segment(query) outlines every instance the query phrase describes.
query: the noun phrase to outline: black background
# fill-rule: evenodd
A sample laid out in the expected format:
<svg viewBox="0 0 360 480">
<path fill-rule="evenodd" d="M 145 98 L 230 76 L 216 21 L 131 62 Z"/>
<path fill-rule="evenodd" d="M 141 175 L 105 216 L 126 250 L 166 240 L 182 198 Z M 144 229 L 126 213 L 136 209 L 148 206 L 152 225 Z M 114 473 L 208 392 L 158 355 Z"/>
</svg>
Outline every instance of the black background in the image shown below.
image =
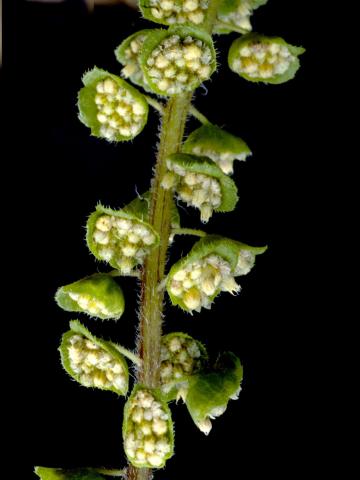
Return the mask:
<svg viewBox="0 0 360 480">
<path fill-rule="evenodd" d="M 324 161 L 316 149 L 320 106 L 317 78 L 321 62 L 310 13 L 301 0 L 272 0 L 254 14 L 254 30 L 281 37 L 308 50 L 296 79 L 282 86 L 251 85 L 228 70 L 225 55 L 235 35 L 216 37 L 220 69 L 208 83 L 196 92 L 196 106 L 215 123 L 244 138 L 254 153 L 246 163 L 237 163 L 235 175 L 240 197 L 237 210 L 229 214 L 215 214 L 205 229 L 257 245 L 269 245 L 269 251 L 258 259 L 255 269 L 240 281 L 244 291 L 237 297 L 220 295 L 211 310 L 190 316 L 168 306 L 165 331 L 184 330 L 206 343 L 213 354 L 222 350 L 233 350 L 243 361 L 245 378 L 239 402 L 230 402 L 227 412 L 215 422 L 208 438 L 196 429 L 182 404 L 172 408 L 176 425 L 176 454 L 156 476 L 159 480 L 239 478 L 249 480 L 265 475 L 287 480 L 306 470 L 314 455 L 318 424 L 308 421 L 317 410 L 309 364 L 322 322 L 312 301 L 319 296 L 319 275 L 312 270 L 317 243 L 315 232 L 321 225 L 323 208 L 318 175 Z M 147 190 L 155 156 L 159 117 L 153 111 L 146 129 L 134 142 L 115 145 L 90 137 L 87 129 L 77 120 L 76 99 L 83 72 L 95 65 L 117 74 L 120 68 L 112 52 L 127 35 L 150 24 L 126 6 L 96 8 L 90 16 L 80 0 L 56 5 L 17 3 L 15 11 L 15 30 L 8 30 L 9 61 L 22 117 L 16 109 L 13 124 L 23 132 L 13 142 L 16 159 L 10 154 L 5 163 L 13 190 L 6 199 L 16 214 L 16 255 L 8 251 L 13 267 L 13 323 L 8 327 L 21 352 L 13 359 L 15 375 L 11 379 L 17 407 L 11 415 L 12 427 L 6 443 L 21 453 L 22 478 L 32 478 L 32 465 L 61 466 L 125 466 L 121 435 L 123 400 L 108 392 L 84 389 L 69 379 L 60 366 L 57 349 L 60 337 L 72 316 L 58 309 L 52 299 L 57 287 L 107 267 L 95 262 L 84 243 L 85 220 L 98 201 L 116 208 L 127 204 L 137 193 Z M 91 330 L 133 348 L 137 319 L 137 282 L 131 278 L 120 280 L 126 295 L 126 312 L 118 324 L 82 319 Z M 180 237 L 171 251 L 170 263 L 189 250 L 194 239 Z M 199 227 L 198 214 L 181 208 L 183 226 Z M 189 120 L 186 131 L 196 128 L 197 122 Z"/>
</svg>

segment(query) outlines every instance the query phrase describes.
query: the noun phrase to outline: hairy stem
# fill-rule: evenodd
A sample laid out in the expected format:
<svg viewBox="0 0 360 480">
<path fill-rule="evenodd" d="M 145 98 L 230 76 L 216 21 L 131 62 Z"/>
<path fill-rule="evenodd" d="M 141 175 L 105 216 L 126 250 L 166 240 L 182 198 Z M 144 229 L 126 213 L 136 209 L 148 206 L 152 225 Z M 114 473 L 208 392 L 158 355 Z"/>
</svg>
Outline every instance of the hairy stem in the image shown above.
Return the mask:
<svg viewBox="0 0 360 480">
<path fill-rule="evenodd" d="M 164 280 L 166 259 L 171 229 L 171 219 L 172 191 L 161 188 L 161 182 L 166 170 L 166 160 L 168 156 L 179 151 L 181 146 L 186 119 L 191 107 L 192 92 L 171 97 L 163 111 L 161 133 L 154 178 L 152 182 L 151 191 L 150 222 L 160 236 L 160 244 L 146 259 L 142 273 L 139 336 L 138 352 L 143 364 L 138 371 L 137 381 L 148 387 L 155 388 L 159 386 L 160 346 L 162 331 L 164 292 L 164 288 L 158 288 Z M 153 477 L 151 469 L 143 468 L 136 468 L 130 465 L 127 472 L 127 480 L 151 480 Z M 216 19 L 218 6 L 221 0 L 210 0 L 207 16 L 204 28 L 211 34 Z M 201 114 L 201 121 L 208 122 L 205 116 Z"/>
<path fill-rule="evenodd" d="M 180 148 L 186 119 L 191 101 L 192 93 L 188 93 L 181 95 L 175 96 L 169 100 L 164 110 L 160 142 L 155 170 L 155 175 L 152 182 L 150 213 L 150 222 L 160 236 L 160 245 L 147 258 L 145 262 L 142 276 L 140 318 L 140 332 L 138 349 L 142 364 L 138 371 L 138 382 L 150 387 L 157 387 L 159 383 L 160 347 L 162 328 L 164 290 L 157 287 L 164 279 L 167 252 L 171 227 L 171 210 L 172 192 L 161 188 L 161 180 L 166 171 L 166 159 L 170 154 L 178 152 Z M 144 468 L 139 469 L 129 465 L 127 479 L 132 480 L 149 480 L 153 477 L 151 470 Z"/>
</svg>

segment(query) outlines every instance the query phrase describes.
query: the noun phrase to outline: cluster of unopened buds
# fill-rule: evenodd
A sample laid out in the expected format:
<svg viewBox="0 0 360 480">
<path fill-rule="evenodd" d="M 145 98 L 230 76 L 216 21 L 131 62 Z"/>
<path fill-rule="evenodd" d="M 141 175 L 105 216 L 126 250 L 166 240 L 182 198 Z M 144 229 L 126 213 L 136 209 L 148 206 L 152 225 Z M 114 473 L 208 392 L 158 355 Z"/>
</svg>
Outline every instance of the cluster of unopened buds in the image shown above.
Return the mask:
<svg viewBox="0 0 360 480">
<path fill-rule="evenodd" d="M 206 223 L 212 215 L 213 211 L 227 212 L 233 210 L 237 202 L 237 189 L 235 183 L 227 176 L 222 171 L 213 161 L 206 157 L 201 157 L 185 154 L 174 154 L 167 159 L 167 172 L 163 178 L 161 184 L 164 189 L 174 189 L 180 199 L 188 205 L 199 209 L 202 222 Z"/>
<path fill-rule="evenodd" d="M 67 372 L 81 384 L 87 387 L 94 387 L 106 390 L 111 390 L 119 394 L 123 395 L 127 392 L 128 386 L 128 368 L 124 359 L 111 342 L 106 342 L 91 335 L 87 329 L 77 321 L 72 321 L 70 325 L 71 330 L 64 334 L 60 349 L 63 365 Z"/>
<path fill-rule="evenodd" d="M 140 467 L 154 467 L 159 468 L 163 466 L 168 458 L 172 457 L 173 451 L 173 428 L 170 411 L 167 405 L 156 392 L 138 385 L 134 390 L 126 404 L 124 413 L 123 430 L 124 447 L 127 456 L 133 465 Z"/>
<path fill-rule="evenodd" d="M 115 268 L 119 269 L 124 274 L 129 274 L 135 266 L 143 263 L 145 257 L 149 252 L 158 242 L 158 235 L 150 225 L 136 217 L 121 211 L 115 211 L 98 205 L 97 209 L 89 218 L 87 226 L 87 240 L 89 248 L 96 258 L 107 262 Z"/>
<path fill-rule="evenodd" d="M 286 43 L 283 39 L 276 37 L 267 37 L 257 34 L 248 34 L 236 40 L 232 45 L 229 52 L 229 65 L 232 70 L 248 80 L 256 82 L 263 81 L 270 83 L 283 83 L 294 77 L 296 72 L 300 66 L 298 56 L 304 52 L 303 48 L 293 46 Z"/>
<path fill-rule="evenodd" d="M 204 22 L 209 3 L 209 0 L 140 0 L 140 7 L 145 17 L 155 22 L 167 25 L 181 24 L 188 23 L 192 23 L 196 25 L 200 25 Z"/>
<path fill-rule="evenodd" d="M 255 248 L 216 236 L 207 236 L 195 244 L 191 251 L 187 256 L 172 266 L 167 279 L 167 289 L 172 302 L 187 311 L 200 311 L 202 307 L 209 308 L 215 297 L 222 291 L 234 294 L 238 293 L 241 287 L 236 282 L 234 277 L 248 274 L 255 262 L 255 256 L 264 252 L 267 248 Z"/>
<path fill-rule="evenodd" d="M 185 399 L 187 388 L 187 379 L 192 375 L 201 370 L 207 358 L 207 354 L 204 346 L 199 342 L 188 335 L 181 332 L 175 332 L 162 337 L 161 341 L 160 370 L 160 382 L 162 386 L 161 390 L 168 400 L 181 397 Z"/>
</svg>

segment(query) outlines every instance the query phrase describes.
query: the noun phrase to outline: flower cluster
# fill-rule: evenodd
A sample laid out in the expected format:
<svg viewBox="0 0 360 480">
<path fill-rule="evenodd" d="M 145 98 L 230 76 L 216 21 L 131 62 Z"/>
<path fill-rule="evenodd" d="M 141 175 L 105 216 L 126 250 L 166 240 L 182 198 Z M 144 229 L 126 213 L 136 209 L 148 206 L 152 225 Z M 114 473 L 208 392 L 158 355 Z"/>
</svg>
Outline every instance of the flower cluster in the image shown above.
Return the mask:
<svg viewBox="0 0 360 480">
<path fill-rule="evenodd" d="M 121 73 L 124 78 L 129 78 L 133 83 L 142 87 L 148 90 L 148 86 L 139 63 L 139 57 L 147 37 L 152 31 L 151 29 L 144 29 L 133 34 L 127 38 L 116 48 L 115 53 L 117 59 L 123 66 Z"/>
<path fill-rule="evenodd" d="M 250 19 L 254 10 L 267 2 L 267 0 L 223 0 L 220 4 L 217 16 L 218 21 L 215 25 L 215 33 L 229 33 L 232 31 L 236 31 L 242 33 L 249 33 L 252 29 Z"/>
<path fill-rule="evenodd" d="M 181 396 L 183 399 L 186 395 L 187 378 L 202 369 L 207 356 L 206 350 L 202 344 L 188 335 L 181 332 L 174 332 L 162 337 L 161 341 L 160 370 L 160 380 L 162 387 L 162 391 L 166 396 L 168 400 Z"/>
<path fill-rule="evenodd" d="M 168 25 L 181 24 L 193 24 L 199 26 L 204 22 L 209 3 L 209 0 L 140 0 L 140 7 L 144 17 L 157 23 Z"/>
<path fill-rule="evenodd" d="M 83 76 L 83 82 L 85 86 L 80 90 L 78 103 L 80 112 L 80 120 L 91 129 L 93 135 L 112 141 L 117 141 L 130 140 L 140 133 L 147 121 L 148 109 L 148 105 L 143 95 L 125 81 L 118 77 L 98 68 L 95 68 Z"/>
<path fill-rule="evenodd" d="M 257 34 L 249 34 L 235 40 L 230 49 L 229 54 L 229 65 L 232 70 L 248 80 L 255 82 L 259 81 L 277 84 L 285 82 L 293 78 L 300 65 L 297 57 L 305 51 L 300 47 L 295 47 L 286 43 L 283 39 L 276 37 L 267 37 Z"/>
<path fill-rule="evenodd" d="M 177 305 L 189 312 L 195 311 L 199 312 L 202 307 L 209 308 L 215 297 L 222 291 L 235 294 L 241 290 L 233 277 L 248 274 L 255 262 L 255 256 L 264 252 L 267 247 L 253 247 L 225 238 L 212 235 L 208 235 L 197 242 L 188 255 L 172 266 L 167 279 L 167 290 L 173 304 Z"/>
<path fill-rule="evenodd" d="M 192 132 L 183 144 L 182 152 L 200 156 L 206 156 L 216 163 L 225 174 L 233 174 L 233 164 L 234 160 L 246 160 L 247 156 L 251 155 L 250 149 L 242 139 L 233 135 L 214 125 L 210 124 L 206 124 Z"/>
<path fill-rule="evenodd" d="M 171 457 L 173 453 L 173 429 L 170 411 L 166 403 L 162 401 L 158 394 L 154 391 L 137 385 L 126 404 L 124 414 L 123 435 L 125 451 L 128 459 L 135 467 L 141 467 L 158 468 L 163 467 L 167 459 Z"/>
<path fill-rule="evenodd" d="M 215 68 L 215 52 L 213 47 L 211 38 L 205 33 L 194 28 L 186 27 L 171 28 L 167 31 L 161 30 L 154 30 L 152 34 L 148 36 L 141 57 L 141 64 L 146 79 L 152 90 L 161 95 L 170 95 L 179 94 L 186 91 L 191 91 L 201 84 L 205 80 L 209 79 Z"/>
<path fill-rule="evenodd" d="M 124 311 L 124 297 L 121 288 L 111 276 L 104 274 L 95 274 L 60 288 L 56 293 L 55 299 L 60 307 L 67 311 L 83 312 L 102 319 L 119 319 Z"/>
<path fill-rule="evenodd" d="M 117 350 L 115 345 L 96 338 L 82 325 L 76 321 L 72 321 L 70 325 L 72 330 L 64 334 L 60 348 L 63 365 L 66 371 L 82 385 L 88 387 L 95 387 L 106 390 L 111 390 L 121 395 L 125 395 L 128 388 L 128 367 L 123 357 Z"/>
<path fill-rule="evenodd" d="M 201 221 L 205 223 L 209 220 L 212 215 L 213 211 L 230 211 L 234 209 L 237 201 L 237 191 L 235 183 L 223 173 L 219 167 L 214 162 L 208 158 L 185 154 L 175 154 L 168 157 L 167 164 L 168 171 L 163 178 L 161 184 L 164 189 L 174 188 L 179 199 L 183 201 L 188 205 L 200 209 Z"/>
<path fill-rule="evenodd" d="M 124 274 L 129 274 L 134 267 L 143 263 L 144 258 L 149 252 L 158 242 L 158 235 L 149 224 L 140 220 L 139 218 L 124 211 L 115 211 L 98 205 L 95 212 L 90 216 L 87 225 L 87 240 L 89 248 L 96 258 L 107 262 L 115 268 L 119 269 Z"/>
</svg>

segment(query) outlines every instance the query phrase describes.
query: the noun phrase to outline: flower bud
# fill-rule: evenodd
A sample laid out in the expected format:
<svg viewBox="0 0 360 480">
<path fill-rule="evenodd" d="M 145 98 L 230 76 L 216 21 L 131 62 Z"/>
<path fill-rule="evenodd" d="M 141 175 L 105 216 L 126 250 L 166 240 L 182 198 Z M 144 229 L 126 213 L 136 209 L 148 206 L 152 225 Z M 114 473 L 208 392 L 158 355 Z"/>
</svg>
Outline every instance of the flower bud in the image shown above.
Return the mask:
<svg viewBox="0 0 360 480">
<path fill-rule="evenodd" d="M 140 385 L 136 385 L 132 393 L 125 406 L 123 425 L 123 436 L 125 452 L 128 459 L 132 465 L 141 468 L 145 467 L 150 468 L 160 468 L 164 466 L 167 460 L 173 455 L 174 439 L 173 427 L 170 410 L 162 398 L 158 391 L 144 387 Z"/>
<path fill-rule="evenodd" d="M 255 33 L 242 36 L 234 41 L 229 51 L 228 59 L 230 68 L 236 73 L 247 80 L 254 82 L 261 82 L 273 84 L 280 84 L 293 79 L 300 66 L 298 56 L 305 52 L 305 48 L 293 46 L 285 42 L 282 38 L 276 37 L 268 37 Z"/>
<path fill-rule="evenodd" d="M 160 372 L 160 380 L 162 392 L 168 401 L 172 400 L 180 396 L 183 398 L 186 396 L 188 381 L 189 377 L 202 370 L 207 360 L 207 353 L 205 348 L 201 343 L 185 333 L 179 332 L 174 332 L 162 337 L 161 341 Z"/>
<path fill-rule="evenodd" d="M 90 250 L 97 259 L 105 261 L 125 275 L 130 274 L 133 268 L 143 263 L 145 256 L 159 243 L 159 236 L 151 226 L 126 209 L 116 211 L 102 206 L 98 205 L 95 212 L 90 215 L 87 224 L 87 243 Z"/>
<path fill-rule="evenodd" d="M 226 175 L 221 170 L 213 161 L 206 157 L 199 157 L 194 155 L 184 154 L 174 154 L 168 157 L 167 163 L 168 171 L 165 175 L 161 184 L 163 188 L 169 189 L 169 176 L 171 175 L 171 184 L 175 190 L 177 197 L 188 205 L 200 209 L 202 223 L 206 223 L 212 215 L 213 211 L 224 212 L 232 211 L 235 207 L 237 202 L 237 189 L 235 183 Z"/>
<path fill-rule="evenodd" d="M 60 351 L 62 364 L 67 373 L 83 386 L 88 387 L 95 387 L 104 390 L 110 390 L 120 395 L 126 395 L 128 388 L 128 366 L 123 356 L 118 350 L 115 344 L 111 342 L 99 339 L 92 335 L 78 320 L 70 322 L 70 330 L 63 335 L 61 344 L 59 349 Z"/>
<path fill-rule="evenodd" d="M 116 48 L 115 53 L 117 60 L 124 66 L 121 73 L 124 78 L 129 78 L 133 83 L 142 87 L 146 90 L 149 90 L 149 88 L 143 74 L 139 61 L 141 52 L 149 32 L 154 31 L 150 29 L 144 29 L 133 34 L 127 38 Z"/>
<path fill-rule="evenodd" d="M 237 241 L 214 235 L 208 235 L 197 242 L 187 256 L 183 258 L 172 266 L 168 275 L 166 287 L 172 303 L 189 312 L 200 311 L 202 307 L 209 308 L 215 297 L 222 291 L 237 294 L 241 289 L 233 277 L 248 274 L 255 262 L 255 256 L 264 252 L 267 247 L 252 247 Z"/>
<path fill-rule="evenodd" d="M 124 312 L 124 297 L 121 288 L 111 276 L 104 274 L 95 274 L 58 289 L 55 296 L 56 301 L 60 307 L 67 311 L 88 313 L 86 314 L 103 319 L 111 319 L 118 320 Z"/>
<path fill-rule="evenodd" d="M 234 160 L 246 160 L 247 156 L 251 155 L 251 151 L 243 140 L 229 133 L 214 125 L 208 124 L 203 126 L 192 132 L 184 143 L 182 150 L 184 153 L 208 157 L 218 165 L 225 174 L 233 174 L 233 164 Z"/>
<path fill-rule="evenodd" d="M 189 27 L 175 27 L 168 30 L 155 30 L 147 36 L 140 58 L 140 63 L 147 83 L 155 93 L 162 95 L 174 95 L 193 90 L 210 77 L 216 67 L 216 56 L 211 37 L 204 31 Z"/>
<path fill-rule="evenodd" d="M 204 434 L 208 435 L 212 427 L 211 420 L 223 414 L 230 399 L 237 399 L 241 388 L 240 386 L 243 378 L 243 369 L 239 359 L 234 354 L 227 352 L 220 357 L 213 371 L 201 373 L 193 376 L 189 382 L 189 386 L 185 401 L 188 410 L 195 424 Z"/>
<path fill-rule="evenodd" d="M 245 34 L 252 30 L 250 19 L 255 9 L 267 3 L 267 0 L 223 0 L 220 4 L 218 11 L 217 18 L 218 22 L 215 23 L 214 29 L 214 33 L 225 34 L 235 31 Z"/>
<path fill-rule="evenodd" d="M 202 25 L 206 17 L 207 9 L 208 11 L 209 0 L 140 0 L 140 8 L 144 18 L 163 25 L 188 24 L 192 24 L 198 26 Z"/>
<path fill-rule="evenodd" d="M 148 106 L 146 99 L 139 91 L 120 78 L 96 67 L 84 75 L 82 80 L 85 86 L 80 91 L 78 97 L 79 117 L 82 122 L 91 129 L 92 135 L 112 141 L 123 141 L 132 139 L 141 132 L 147 122 Z"/>
</svg>

